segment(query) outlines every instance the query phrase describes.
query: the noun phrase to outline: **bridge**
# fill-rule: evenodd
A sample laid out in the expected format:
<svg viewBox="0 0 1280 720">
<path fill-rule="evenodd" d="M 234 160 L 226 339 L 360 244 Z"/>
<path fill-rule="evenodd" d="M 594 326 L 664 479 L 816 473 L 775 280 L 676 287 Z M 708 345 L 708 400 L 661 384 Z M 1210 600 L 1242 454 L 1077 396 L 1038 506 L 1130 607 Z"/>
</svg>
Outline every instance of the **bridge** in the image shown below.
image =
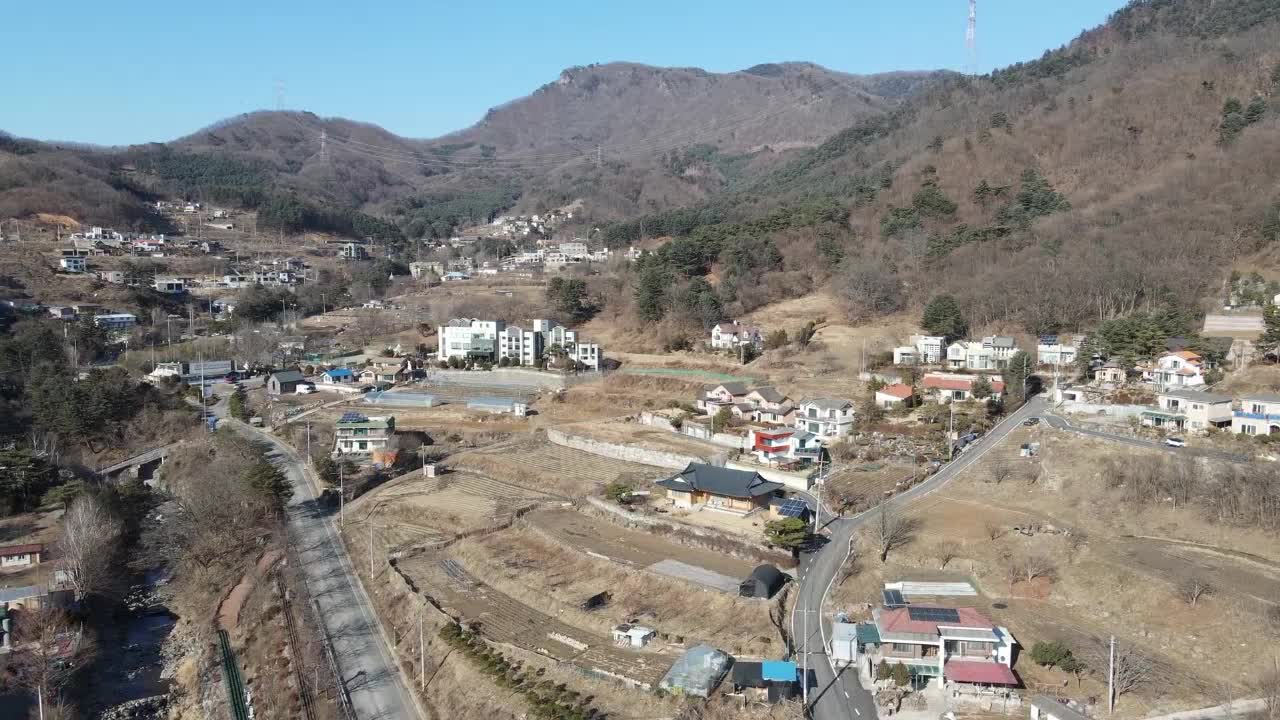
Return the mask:
<svg viewBox="0 0 1280 720">
<path fill-rule="evenodd" d="M 173 443 L 149 450 L 116 463 L 99 468 L 96 472 L 101 477 L 108 478 L 118 475 L 127 470 L 132 470 L 136 474 L 147 466 L 153 465 L 157 467 L 162 464 L 169 454 L 171 450 L 177 447 L 178 443 Z"/>
</svg>

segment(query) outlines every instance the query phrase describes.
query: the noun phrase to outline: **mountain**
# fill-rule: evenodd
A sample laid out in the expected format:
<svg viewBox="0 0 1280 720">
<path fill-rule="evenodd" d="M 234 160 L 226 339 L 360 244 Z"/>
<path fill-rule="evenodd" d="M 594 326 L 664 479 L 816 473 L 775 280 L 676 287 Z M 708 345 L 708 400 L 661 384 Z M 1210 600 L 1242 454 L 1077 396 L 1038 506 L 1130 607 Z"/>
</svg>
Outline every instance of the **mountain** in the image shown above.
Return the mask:
<svg viewBox="0 0 1280 720">
<path fill-rule="evenodd" d="M 1115 13 L 1108 22 L 1038 59 L 979 77 L 947 77 L 918 89 L 900 107 L 853 124 L 819 145 L 733 184 L 704 203 L 609 226 L 604 235 L 614 246 L 635 242 L 643 234 L 676 234 L 651 271 L 657 282 L 711 273 L 720 303 L 732 314 L 825 283 L 844 300 L 852 317 L 864 317 L 917 306 L 939 292 L 955 295 L 973 327 L 1005 327 L 1039 333 L 1088 329 L 1108 320 L 1148 313 L 1169 319 L 1166 327 L 1191 333 L 1234 269 L 1275 271 L 1275 246 L 1280 237 L 1280 192 L 1274 173 L 1280 159 L 1280 4 L 1270 0 L 1140 0 Z M 714 307 L 702 294 L 636 298 L 641 318 L 688 315 L 683 301 Z"/>
<path fill-rule="evenodd" d="M 740 72 L 720 74 L 685 68 L 656 68 L 626 62 L 569 69 L 531 95 L 493 109 L 475 126 L 435 140 L 406 139 L 373 125 L 301 112 L 257 112 L 234 117 L 171 142 L 105 150 L 10 139 L 0 142 L 0 216 L 21 216 L 36 212 L 58 212 L 97 222 L 143 225 L 154 221 L 142 202 L 152 194 L 174 193 L 253 206 L 273 195 L 290 194 L 313 206 L 332 206 L 419 221 L 412 231 L 445 234 L 458 221 L 478 220 L 518 202 L 532 211 L 584 197 L 603 219 L 705 198 L 735 174 L 797 148 L 813 146 L 843 126 L 893 107 L 937 75 L 929 72 L 854 77 L 806 63 L 760 65 Z"/>
</svg>

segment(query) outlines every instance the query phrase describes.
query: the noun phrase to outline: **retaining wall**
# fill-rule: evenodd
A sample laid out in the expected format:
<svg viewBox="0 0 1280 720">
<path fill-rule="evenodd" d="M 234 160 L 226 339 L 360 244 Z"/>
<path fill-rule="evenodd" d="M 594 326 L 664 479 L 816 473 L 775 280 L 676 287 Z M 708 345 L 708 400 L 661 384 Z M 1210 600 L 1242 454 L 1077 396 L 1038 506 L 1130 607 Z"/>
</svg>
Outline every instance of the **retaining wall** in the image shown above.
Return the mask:
<svg viewBox="0 0 1280 720">
<path fill-rule="evenodd" d="M 553 429 L 548 429 L 546 433 L 549 440 L 556 444 L 600 456 L 623 461 L 681 470 L 691 463 L 704 463 L 723 466 L 728 458 L 729 452 L 710 452 L 703 456 L 697 456 L 668 451 L 657 450 L 641 446 L 609 442 L 572 435 Z"/>
<path fill-rule="evenodd" d="M 813 485 L 809 474 L 785 472 L 777 469 L 767 468 L 752 464 L 729 461 L 724 466 L 730 469 L 757 472 L 767 480 L 782 483 L 789 488 L 797 490 L 808 491 Z"/>
<path fill-rule="evenodd" d="M 446 385 L 457 384 L 476 386 L 485 385 L 514 386 L 524 386 L 541 389 L 558 389 L 587 380 L 600 378 L 600 373 L 583 373 L 573 376 L 558 373 L 519 368 L 496 368 L 489 371 L 477 371 L 430 369 L 426 370 L 426 382 Z"/>
<path fill-rule="evenodd" d="M 638 421 L 642 424 L 680 434 L 736 450 L 748 450 L 750 446 L 750 437 L 725 433 L 713 433 L 708 425 L 701 423 L 685 421 L 679 429 L 675 428 L 667 417 L 644 410 L 638 417 Z"/>
<path fill-rule="evenodd" d="M 1139 417 L 1141 413 L 1153 409 L 1148 405 L 1119 405 L 1078 402 L 1064 402 L 1058 409 L 1062 412 L 1074 414 L 1097 416 L 1122 417 Z"/>
</svg>

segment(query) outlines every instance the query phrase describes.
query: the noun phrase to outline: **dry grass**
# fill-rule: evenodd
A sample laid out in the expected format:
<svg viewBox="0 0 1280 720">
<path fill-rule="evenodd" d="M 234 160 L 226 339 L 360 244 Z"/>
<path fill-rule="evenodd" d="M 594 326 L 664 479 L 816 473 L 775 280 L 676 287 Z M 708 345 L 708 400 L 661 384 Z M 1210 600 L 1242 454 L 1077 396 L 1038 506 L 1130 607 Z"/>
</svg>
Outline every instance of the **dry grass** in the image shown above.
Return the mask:
<svg viewBox="0 0 1280 720">
<path fill-rule="evenodd" d="M 449 554 L 463 562 L 469 572 L 516 599 L 554 614 L 560 620 L 607 637 L 610 627 L 622 622 L 640 622 L 665 633 L 685 637 L 688 644 L 706 642 L 734 654 L 775 654 L 780 651 L 779 638 L 769 622 L 770 603 L 736 597 L 600 559 L 572 550 L 531 529 L 520 528 L 461 542 L 449 548 Z M 582 611 L 577 606 L 588 597 L 605 590 L 613 594 L 611 606 L 595 612 Z"/>
<path fill-rule="evenodd" d="M 865 537 L 859 573 L 835 590 L 835 606 L 856 609 L 863 603 L 877 602 L 880 583 L 905 577 L 925 579 L 941 574 L 973 579 L 983 596 L 973 603 L 1010 628 L 1026 651 L 1037 641 L 1063 639 L 1078 649 L 1112 633 L 1160 661 L 1163 670 L 1144 690 L 1125 698 L 1118 709 L 1127 718 L 1220 702 L 1204 688 L 1224 678 L 1241 687 L 1257 671 L 1257 654 L 1237 650 L 1260 647 L 1264 611 L 1280 596 L 1280 563 L 1274 537 L 1261 532 L 1210 524 L 1193 510 L 1139 509 L 1121 503 L 1118 492 L 1106 489 L 1105 460 L 1114 455 L 1140 463 L 1158 453 L 1039 428 L 1021 428 L 947 487 L 912 506 L 910 512 L 922 523 L 914 541 L 880 565 Z M 1019 443 L 1034 439 L 1042 442 L 1040 457 L 1026 462 L 1040 472 L 1024 472 L 996 485 L 990 467 L 1013 460 Z M 1010 560 L 1030 556 L 1049 557 L 1055 566 L 1054 578 L 1010 582 Z M 1176 585 L 1188 576 L 1212 579 L 1219 592 L 1191 607 L 1177 596 Z M 1062 683 L 1058 672 L 1036 667 L 1025 653 L 1017 668 L 1033 689 Z M 1068 690 L 1074 697 L 1098 693 L 1097 677 Z"/>
</svg>

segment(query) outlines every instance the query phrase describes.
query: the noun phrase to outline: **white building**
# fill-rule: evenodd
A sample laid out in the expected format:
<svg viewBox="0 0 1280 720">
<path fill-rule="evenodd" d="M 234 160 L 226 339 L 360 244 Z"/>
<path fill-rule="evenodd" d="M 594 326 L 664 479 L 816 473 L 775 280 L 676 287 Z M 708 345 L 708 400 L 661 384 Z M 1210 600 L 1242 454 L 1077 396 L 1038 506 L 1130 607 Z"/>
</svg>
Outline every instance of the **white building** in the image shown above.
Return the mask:
<svg viewBox="0 0 1280 720">
<path fill-rule="evenodd" d="M 1167 353 L 1156 360 L 1156 367 L 1146 374 L 1146 379 L 1162 388 L 1203 386 L 1205 384 L 1204 373 L 1205 368 L 1203 358 L 1192 351 L 1184 350 Z"/>
<path fill-rule="evenodd" d="M 1142 412 L 1142 425 L 1172 430 L 1205 433 L 1212 427 L 1225 428 L 1233 425 L 1232 397 L 1188 389 L 1177 389 L 1160 392 L 1157 396 L 1158 409 Z"/>
<path fill-rule="evenodd" d="M 898 365 L 925 364 L 940 364 L 947 356 L 946 337 L 936 336 L 913 335 L 910 339 L 910 345 L 894 348 L 894 362 Z"/>
<path fill-rule="evenodd" d="M 531 366 L 539 364 L 549 352 L 561 352 L 592 370 L 598 370 L 604 354 L 598 344 L 577 342 L 577 333 L 549 320 L 536 319 L 528 329 L 498 321 L 462 318 L 451 320 L 449 324 L 438 328 L 438 360 L 446 361 L 453 357 L 498 363 L 503 357 L 513 364 Z"/>
<path fill-rule="evenodd" d="M 710 344 L 713 349 L 736 349 L 743 345 L 749 345 L 758 349 L 763 348 L 764 338 L 759 327 L 743 325 L 735 322 L 717 324 L 712 328 L 710 336 Z"/>
<path fill-rule="evenodd" d="M 87 269 L 87 262 L 85 258 L 81 256 L 69 256 L 60 258 L 60 266 L 63 271 L 70 273 L 84 273 Z"/>
<path fill-rule="evenodd" d="M 1062 366 L 1074 364 L 1078 357 L 1079 348 L 1084 342 L 1086 336 L 1076 335 L 1069 338 L 1054 336 L 1044 336 L 1039 339 L 1037 346 L 1037 362 L 1041 365 Z"/>
<path fill-rule="evenodd" d="M 1005 368 L 1009 360 L 1018 350 L 1014 338 L 1006 336 L 988 336 L 979 341 L 957 341 L 947 347 L 947 366 L 952 369 L 965 369 L 973 371 L 995 370 Z"/>
<path fill-rule="evenodd" d="M 836 398 L 815 398 L 802 401 L 797 408 L 795 416 L 795 427 L 826 439 L 841 437 L 851 434 L 854 422 L 854 404 L 852 400 Z"/>
<path fill-rule="evenodd" d="M 395 416 L 367 416 L 354 412 L 348 412 L 343 415 L 335 425 L 335 454 L 346 454 L 365 455 L 392 447 L 395 430 Z"/>
<path fill-rule="evenodd" d="M 1280 433 L 1280 393 L 1258 393 L 1242 397 L 1240 409 L 1233 412 L 1231 427 L 1233 433 L 1253 436 Z"/>
<path fill-rule="evenodd" d="M 584 260 L 588 258 L 590 254 L 589 248 L 585 242 L 576 241 L 574 242 L 564 242 L 560 243 L 558 248 L 560 253 L 569 259 L 574 260 Z"/>
</svg>

